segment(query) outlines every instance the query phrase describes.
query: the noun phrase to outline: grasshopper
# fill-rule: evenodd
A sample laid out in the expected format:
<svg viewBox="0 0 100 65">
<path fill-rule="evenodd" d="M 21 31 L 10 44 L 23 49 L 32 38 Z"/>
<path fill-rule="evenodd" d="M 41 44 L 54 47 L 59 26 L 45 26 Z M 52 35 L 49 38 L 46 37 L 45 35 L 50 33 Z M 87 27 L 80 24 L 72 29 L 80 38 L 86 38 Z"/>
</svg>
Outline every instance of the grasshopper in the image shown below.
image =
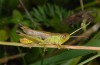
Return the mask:
<svg viewBox="0 0 100 65">
<path fill-rule="evenodd" d="M 45 45 L 48 45 L 48 44 L 54 44 L 58 46 L 59 49 L 63 43 L 67 41 L 71 36 L 72 35 L 83 28 L 82 27 L 74 31 L 74 32 L 72 32 L 71 34 L 67 34 L 68 33 L 60 34 L 60 33 L 50 33 L 50 32 L 45 32 L 45 31 L 37 31 L 37 30 L 33 30 L 29 28 L 20 24 L 19 27 L 23 30 L 24 33 L 21 32 L 18 32 L 18 33 L 21 37 L 27 38 L 27 40 L 26 41 L 28 41 L 28 43 L 27 44 L 29 44 L 29 41 L 28 40 L 30 40 L 30 43 L 34 42 L 35 44 L 40 44 L 40 45 L 43 45 L 45 47 Z M 90 24 L 90 22 L 86 26 Z M 20 42 L 23 43 L 23 41 Z M 26 42 L 24 42 L 25 44 Z M 24 34 L 24 33 L 26 33 Z"/>
<path fill-rule="evenodd" d="M 35 42 L 36 44 L 44 45 L 44 46 L 48 44 L 54 44 L 57 45 L 59 48 L 59 49 L 61 44 L 62 44 L 70 38 L 70 35 L 66 33 L 63 34 L 59 34 L 59 33 L 50 33 L 50 32 L 44 32 L 44 31 L 41 32 L 41 31 L 36 31 L 36 30 L 33 30 L 25 26 L 22 25 L 20 25 L 20 28 L 24 31 L 24 33 L 20 32 L 17 31 L 17 32 L 21 37 L 26 37 L 19 40 L 21 40 L 21 43 L 26 43 L 26 44 L 29 44 L 32 43 L 32 41 Z M 25 41 L 23 41 L 24 39 L 27 38 L 26 42 Z M 26 34 L 23 34 L 26 33 Z M 29 43 L 29 42 L 31 42 Z M 27 43 L 28 42 L 28 43 Z"/>
</svg>

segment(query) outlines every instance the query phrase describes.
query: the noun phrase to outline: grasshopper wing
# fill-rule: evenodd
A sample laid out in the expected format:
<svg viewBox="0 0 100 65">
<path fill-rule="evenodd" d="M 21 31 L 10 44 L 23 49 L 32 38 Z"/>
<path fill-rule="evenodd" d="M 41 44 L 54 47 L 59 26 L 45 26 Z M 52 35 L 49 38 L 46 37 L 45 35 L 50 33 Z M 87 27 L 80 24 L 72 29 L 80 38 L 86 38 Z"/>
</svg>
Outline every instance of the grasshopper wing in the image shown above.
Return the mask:
<svg viewBox="0 0 100 65">
<path fill-rule="evenodd" d="M 27 39 L 21 39 L 23 40 L 27 40 L 27 41 L 31 42 L 32 41 L 36 43 L 42 43 L 44 41 L 40 38 L 35 36 L 34 37 L 23 33 L 19 31 L 17 31 L 17 34 L 22 37 Z M 29 41 L 29 40 L 30 40 L 31 41 Z"/>
</svg>

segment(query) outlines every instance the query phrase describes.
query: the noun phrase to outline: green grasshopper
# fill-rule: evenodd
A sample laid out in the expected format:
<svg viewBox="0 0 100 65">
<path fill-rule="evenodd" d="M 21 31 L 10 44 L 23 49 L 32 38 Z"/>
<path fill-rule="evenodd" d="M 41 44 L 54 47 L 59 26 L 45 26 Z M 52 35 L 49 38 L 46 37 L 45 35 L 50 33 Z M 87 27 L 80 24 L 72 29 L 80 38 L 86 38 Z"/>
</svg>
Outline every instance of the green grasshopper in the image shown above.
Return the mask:
<svg viewBox="0 0 100 65">
<path fill-rule="evenodd" d="M 59 33 L 50 33 L 50 32 L 45 32 L 43 31 L 41 32 L 41 31 L 36 31 L 36 30 L 33 30 L 27 27 L 22 25 L 20 25 L 20 28 L 24 31 L 24 33 L 20 32 L 17 31 L 17 32 L 21 37 L 24 37 L 24 39 L 27 38 L 28 40 L 26 40 L 26 42 L 25 42 L 25 40 L 24 41 L 21 41 L 22 44 L 23 42 L 28 44 L 30 44 L 29 41 L 32 43 L 32 41 L 37 43 L 36 44 L 44 45 L 44 46 L 48 44 L 56 44 L 59 48 L 61 44 L 62 44 L 70 38 L 70 35 L 66 33 L 65 34 L 59 34 Z M 26 33 L 25 35 L 24 33 Z M 31 41 L 30 40 L 31 40 Z M 28 42 L 28 43 L 27 42 Z"/>
<path fill-rule="evenodd" d="M 19 32 L 19 34 L 21 37 L 27 38 L 26 42 L 24 41 L 25 43 L 29 44 L 29 42 L 27 43 L 27 41 L 30 41 L 31 43 L 33 42 L 37 44 L 43 45 L 44 46 L 49 44 L 54 44 L 58 46 L 59 49 L 64 42 L 66 42 L 71 37 L 71 35 L 73 35 L 74 33 L 82 29 L 82 27 L 80 28 L 70 34 L 67 34 L 68 33 L 60 34 L 60 33 L 50 33 L 50 32 L 45 32 L 45 31 L 37 31 L 37 30 L 33 30 L 27 27 L 20 24 L 19 26 L 20 26 L 21 29 L 24 31 L 24 33 L 21 32 Z M 90 23 L 86 24 L 89 25 Z M 20 42 L 23 43 L 23 41 Z M 24 34 L 24 33 L 26 33 Z"/>
</svg>

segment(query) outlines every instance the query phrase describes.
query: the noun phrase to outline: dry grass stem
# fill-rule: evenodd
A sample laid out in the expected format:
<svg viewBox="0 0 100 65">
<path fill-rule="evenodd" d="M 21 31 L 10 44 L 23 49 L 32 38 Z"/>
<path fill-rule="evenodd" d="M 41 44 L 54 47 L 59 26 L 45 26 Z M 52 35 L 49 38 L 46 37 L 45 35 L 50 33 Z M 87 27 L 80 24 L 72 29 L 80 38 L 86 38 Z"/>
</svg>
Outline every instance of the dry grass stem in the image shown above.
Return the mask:
<svg viewBox="0 0 100 65">
<path fill-rule="evenodd" d="M 26 53 L 22 53 L 22 54 L 13 55 L 8 57 L 2 58 L 0 58 L 0 63 L 4 63 L 8 61 L 9 60 L 19 58 L 26 55 L 24 54 Z"/>
<path fill-rule="evenodd" d="M 61 45 L 61 49 L 76 49 L 89 50 L 100 50 L 100 47 L 96 47 L 88 46 L 78 46 L 66 45 Z M 10 42 L 0 42 L 0 45 L 4 45 L 15 46 L 27 47 L 31 48 L 29 47 L 40 47 L 44 48 L 44 46 L 39 44 L 37 44 L 25 45 L 20 43 Z M 48 48 L 58 48 L 57 45 L 45 45 L 47 49 Z"/>
</svg>

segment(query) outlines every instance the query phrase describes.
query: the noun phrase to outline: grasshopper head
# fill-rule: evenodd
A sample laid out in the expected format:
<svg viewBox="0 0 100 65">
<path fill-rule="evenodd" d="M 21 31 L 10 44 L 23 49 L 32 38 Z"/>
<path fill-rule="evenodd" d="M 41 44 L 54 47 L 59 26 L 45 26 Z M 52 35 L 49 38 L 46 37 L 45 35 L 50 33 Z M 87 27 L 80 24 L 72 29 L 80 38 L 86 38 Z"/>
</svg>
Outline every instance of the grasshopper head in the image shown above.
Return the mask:
<svg viewBox="0 0 100 65">
<path fill-rule="evenodd" d="M 61 35 L 61 40 L 62 44 L 67 41 L 70 37 L 70 35 L 65 33 Z"/>
</svg>

